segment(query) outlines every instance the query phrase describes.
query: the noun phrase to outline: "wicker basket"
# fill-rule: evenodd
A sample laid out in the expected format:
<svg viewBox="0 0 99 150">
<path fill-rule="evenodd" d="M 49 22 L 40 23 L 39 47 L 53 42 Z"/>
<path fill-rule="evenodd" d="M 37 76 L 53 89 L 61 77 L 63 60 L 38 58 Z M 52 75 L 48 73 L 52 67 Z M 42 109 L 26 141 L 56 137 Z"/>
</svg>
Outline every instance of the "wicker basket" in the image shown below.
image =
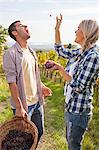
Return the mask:
<svg viewBox="0 0 99 150">
<path fill-rule="evenodd" d="M 1 125 L 0 126 L 0 150 L 2 149 L 1 145 L 2 147 L 2 142 L 7 134 L 8 134 L 10 130 L 14 130 L 14 129 L 23 131 L 24 132 L 31 133 L 33 137 L 34 141 L 30 150 L 35 150 L 37 144 L 38 136 L 38 132 L 37 128 L 33 122 L 29 121 L 29 119 L 15 116 L 16 117 L 14 117 L 10 120 L 6 122 Z"/>
</svg>

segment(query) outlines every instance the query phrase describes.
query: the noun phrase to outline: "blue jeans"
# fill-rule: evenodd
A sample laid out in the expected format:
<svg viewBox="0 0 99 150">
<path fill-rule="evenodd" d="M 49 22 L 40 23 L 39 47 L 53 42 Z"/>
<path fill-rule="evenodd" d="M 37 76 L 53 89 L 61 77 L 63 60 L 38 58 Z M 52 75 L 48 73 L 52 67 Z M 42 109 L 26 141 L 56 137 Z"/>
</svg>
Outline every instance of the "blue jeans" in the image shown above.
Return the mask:
<svg viewBox="0 0 99 150">
<path fill-rule="evenodd" d="M 32 122 L 35 124 L 38 129 L 38 142 L 39 142 L 41 135 L 42 137 L 44 126 L 44 115 L 43 106 L 40 106 L 39 102 L 33 105 L 29 106 L 28 107 L 28 111 L 29 117 L 30 117 Z M 13 109 L 12 109 L 15 116 L 15 111 L 17 110 Z"/>
<path fill-rule="evenodd" d="M 82 150 L 82 144 L 83 136 L 87 128 L 89 120 L 90 120 L 91 116 L 89 113 L 85 112 L 81 113 L 81 114 L 69 112 L 67 112 L 69 111 L 65 112 L 66 128 L 66 137 L 68 145 L 68 150 Z"/>
</svg>

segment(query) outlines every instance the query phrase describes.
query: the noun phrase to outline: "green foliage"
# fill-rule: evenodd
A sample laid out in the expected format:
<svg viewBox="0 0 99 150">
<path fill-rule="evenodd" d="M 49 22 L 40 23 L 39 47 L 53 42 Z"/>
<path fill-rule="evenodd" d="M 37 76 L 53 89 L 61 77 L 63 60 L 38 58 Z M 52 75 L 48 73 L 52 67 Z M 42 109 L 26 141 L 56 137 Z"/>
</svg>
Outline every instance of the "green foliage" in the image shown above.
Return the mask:
<svg viewBox="0 0 99 150">
<path fill-rule="evenodd" d="M 47 80 L 43 78 L 43 83 L 44 81 L 46 85 L 51 88 L 53 92 L 53 96 L 48 98 L 46 103 L 47 103 L 46 109 L 45 112 L 45 118 L 46 122 L 45 123 L 45 127 L 50 131 L 48 132 L 52 133 L 52 137 L 53 137 L 55 142 L 56 142 L 59 149 L 56 148 L 56 150 L 66 150 L 67 144 L 66 146 L 65 132 L 64 115 L 64 101 L 63 90 L 63 86 L 57 83 L 53 84 L 53 82 L 47 81 Z M 94 98 L 93 103 L 94 107 L 93 112 L 93 117 L 90 123 L 87 131 L 84 138 L 83 145 L 83 150 L 98 150 L 99 146 L 99 116 L 99 102 L 97 102 L 95 95 L 97 94 L 94 94 Z"/>
<path fill-rule="evenodd" d="M 46 104 L 45 115 L 45 127 L 49 132 L 49 134 L 50 132 L 53 139 L 54 142 L 55 140 L 56 145 L 55 149 L 58 150 L 66 150 L 67 146 L 66 142 L 65 133 L 64 116 L 64 101 L 63 90 L 63 86 L 59 84 L 53 84 L 53 82 L 49 81 L 44 78 L 42 80 L 45 84 L 46 86 L 50 87 L 53 93 L 52 97 L 47 98 L 47 100 L 45 100 Z"/>
<path fill-rule="evenodd" d="M 38 60 L 39 66 L 45 65 L 43 64 L 48 60 L 52 60 L 59 63 L 65 67 L 67 62 L 67 60 L 57 55 L 57 53 L 53 50 L 49 50 L 51 51 L 37 51 Z"/>
<path fill-rule="evenodd" d="M 98 94 L 99 96 L 99 93 L 97 93 L 96 95 L 96 90 L 94 94 L 93 107 L 94 105 L 92 120 L 90 123 L 87 134 L 85 135 L 84 144 L 83 145 L 85 149 L 92 150 L 98 150 L 99 148 L 99 116 L 98 118 L 99 114 L 99 101 L 97 101 L 96 96 Z"/>
<path fill-rule="evenodd" d="M 64 113 L 64 101 L 65 97 L 63 95 L 63 85 L 58 83 L 54 83 L 48 79 L 47 80 L 44 76 L 42 79 L 43 84 L 44 82 L 45 84 L 45 85 L 51 88 L 53 92 L 53 93 L 52 97 L 49 97 L 45 99 L 45 128 L 52 139 L 52 143 L 53 141 L 55 147 L 52 149 L 59 150 L 67 150 L 67 145 L 65 136 L 65 132 Z M 92 120 L 89 125 L 89 127 L 85 135 L 85 137 L 83 143 L 83 150 L 98 150 L 99 146 L 99 116 L 99 103 L 96 98 L 97 93 L 94 94 L 94 99 L 93 103 L 94 107 L 93 112 L 93 116 Z M 9 92 L 7 82 L 6 84 L 5 78 L 4 76 L 0 77 L 0 96 L 5 97 L 5 98 L 9 96 Z M 13 116 L 13 115 L 11 110 L 8 105 L 0 114 L 0 123 L 1 123 L 9 119 Z M 5 100 L 4 99 L 1 98 L 1 101 Z M 97 92 L 96 90 L 95 92 Z M 45 150 L 47 150 L 46 148 Z"/>
<path fill-rule="evenodd" d="M 63 87 L 62 87 L 58 84 L 54 84 L 47 81 L 48 82 L 45 82 L 46 78 L 44 81 L 52 90 L 54 94 L 53 95 L 53 96 L 48 98 L 47 105 L 47 112 L 45 112 L 47 117 L 46 120 L 45 125 L 47 129 L 51 130 L 52 135 L 58 146 L 58 150 L 62 150 L 62 148 L 60 148 L 60 145 L 63 146 L 63 150 L 67 149 L 66 148 L 66 144 L 65 144 L 64 139 L 62 144 L 61 138 L 65 139 L 65 135 L 64 136 L 63 131 L 65 134 L 64 122 L 64 117 L 63 119 L 64 113 L 63 114 L 64 108 L 64 106 Z M 97 99 L 99 95 L 99 88 L 95 88 L 94 97 L 93 105 L 94 105 L 93 113 L 94 113 L 93 117 L 88 129 L 87 134 L 86 132 L 85 137 L 83 143 L 83 150 L 97 150 L 99 141 L 99 131 L 98 133 L 99 126 L 99 116 L 98 118 L 99 112 L 99 101 Z M 46 53 L 46 59 L 44 60 L 51 59 L 59 63 L 65 67 L 67 62 L 64 58 L 58 57 L 54 50 L 49 52 L 43 52 L 43 56 L 41 52 L 39 55 L 41 56 L 39 57 L 43 57 L 44 53 Z M 59 145 L 58 143 L 59 140 Z M 54 73 L 56 73 L 55 71 Z"/>
<path fill-rule="evenodd" d="M 8 34 L 7 29 L 6 29 L 2 26 L 0 24 L 0 72 L 3 72 L 2 65 L 2 53 L 4 49 L 4 45 L 2 45 L 6 42 L 6 38 Z"/>
<path fill-rule="evenodd" d="M 41 66 L 46 62 L 47 58 L 47 53 L 46 55 L 45 51 L 38 51 L 37 54 L 38 58 L 38 62 L 39 66 Z"/>
<path fill-rule="evenodd" d="M 5 77 L 0 75 L 0 102 L 6 101 L 7 97 L 10 95 L 7 82 L 6 83 Z"/>
<path fill-rule="evenodd" d="M 0 24 L 0 45 L 1 45 L 6 42 L 6 37 L 8 34 L 7 29 L 6 29 L 2 26 Z"/>
<path fill-rule="evenodd" d="M 54 50 L 50 50 L 47 54 L 47 59 L 57 61 L 58 59 L 58 57 L 55 51 Z"/>
<path fill-rule="evenodd" d="M 13 115 L 11 108 L 8 106 L 5 108 L 4 109 L 0 114 L 0 124 L 10 119 Z"/>
</svg>

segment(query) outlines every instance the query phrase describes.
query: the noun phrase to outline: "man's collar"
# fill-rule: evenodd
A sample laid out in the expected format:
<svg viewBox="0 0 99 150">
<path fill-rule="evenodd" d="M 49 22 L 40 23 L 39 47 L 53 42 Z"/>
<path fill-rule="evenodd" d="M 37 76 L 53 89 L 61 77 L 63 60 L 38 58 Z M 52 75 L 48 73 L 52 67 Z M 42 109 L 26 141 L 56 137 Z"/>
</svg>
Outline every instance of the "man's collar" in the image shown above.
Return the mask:
<svg viewBox="0 0 99 150">
<path fill-rule="evenodd" d="M 17 41 L 14 45 L 17 49 L 18 52 L 22 54 L 23 51 L 21 47 Z M 36 55 L 33 49 L 28 45 L 28 47 L 27 47 L 29 50 L 33 55 L 36 61 L 37 59 Z"/>
<path fill-rule="evenodd" d="M 16 46 L 14 47 L 17 47 L 18 52 L 21 52 L 21 54 L 23 50 L 22 49 L 22 48 L 18 42 L 17 41 L 14 45 Z M 33 49 L 29 46 L 26 47 L 30 50 L 30 52 L 34 53 L 33 52 Z"/>
<path fill-rule="evenodd" d="M 17 49 L 18 52 L 22 53 L 22 49 L 18 42 L 17 41 L 14 45 Z"/>
</svg>

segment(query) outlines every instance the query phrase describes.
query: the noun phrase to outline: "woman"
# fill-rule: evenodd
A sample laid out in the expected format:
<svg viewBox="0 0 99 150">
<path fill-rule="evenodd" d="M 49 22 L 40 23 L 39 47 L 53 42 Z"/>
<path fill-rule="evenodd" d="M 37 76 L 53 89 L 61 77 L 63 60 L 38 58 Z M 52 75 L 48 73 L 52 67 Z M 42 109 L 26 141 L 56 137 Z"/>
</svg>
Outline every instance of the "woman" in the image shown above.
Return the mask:
<svg viewBox="0 0 99 150">
<path fill-rule="evenodd" d="M 68 149 L 71 150 L 81 150 L 81 144 L 83 137 L 84 134 L 88 126 L 88 124 L 92 114 L 92 104 L 93 86 L 94 86 L 99 73 L 99 54 L 97 46 L 95 44 L 99 37 L 99 27 L 96 21 L 92 20 L 84 20 L 79 24 L 78 28 L 75 32 L 76 35 L 75 42 L 79 44 L 82 48 L 74 50 L 65 49 L 61 42 L 60 32 L 60 28 L 62 21 L 62 16 L 60 13 L 60 18 L 56 17 L 55 38 L 55 49 L 58 53 L 61 56 L 67 59 L 68 59 L 68 63 L 66 69 L 65 69 L 59 64 L 53 61 L 48 60 L 50 61 L 46 62 L 53 66 L 52 67 L 51 70 L 59 70 L 67 82 L 67 84 L 65 87 L 65 93 L 66 97 L 65 104 L 65 111 L 66 127 L 67 131 L 66 136 L 68 144 Z"/>
</svg>

